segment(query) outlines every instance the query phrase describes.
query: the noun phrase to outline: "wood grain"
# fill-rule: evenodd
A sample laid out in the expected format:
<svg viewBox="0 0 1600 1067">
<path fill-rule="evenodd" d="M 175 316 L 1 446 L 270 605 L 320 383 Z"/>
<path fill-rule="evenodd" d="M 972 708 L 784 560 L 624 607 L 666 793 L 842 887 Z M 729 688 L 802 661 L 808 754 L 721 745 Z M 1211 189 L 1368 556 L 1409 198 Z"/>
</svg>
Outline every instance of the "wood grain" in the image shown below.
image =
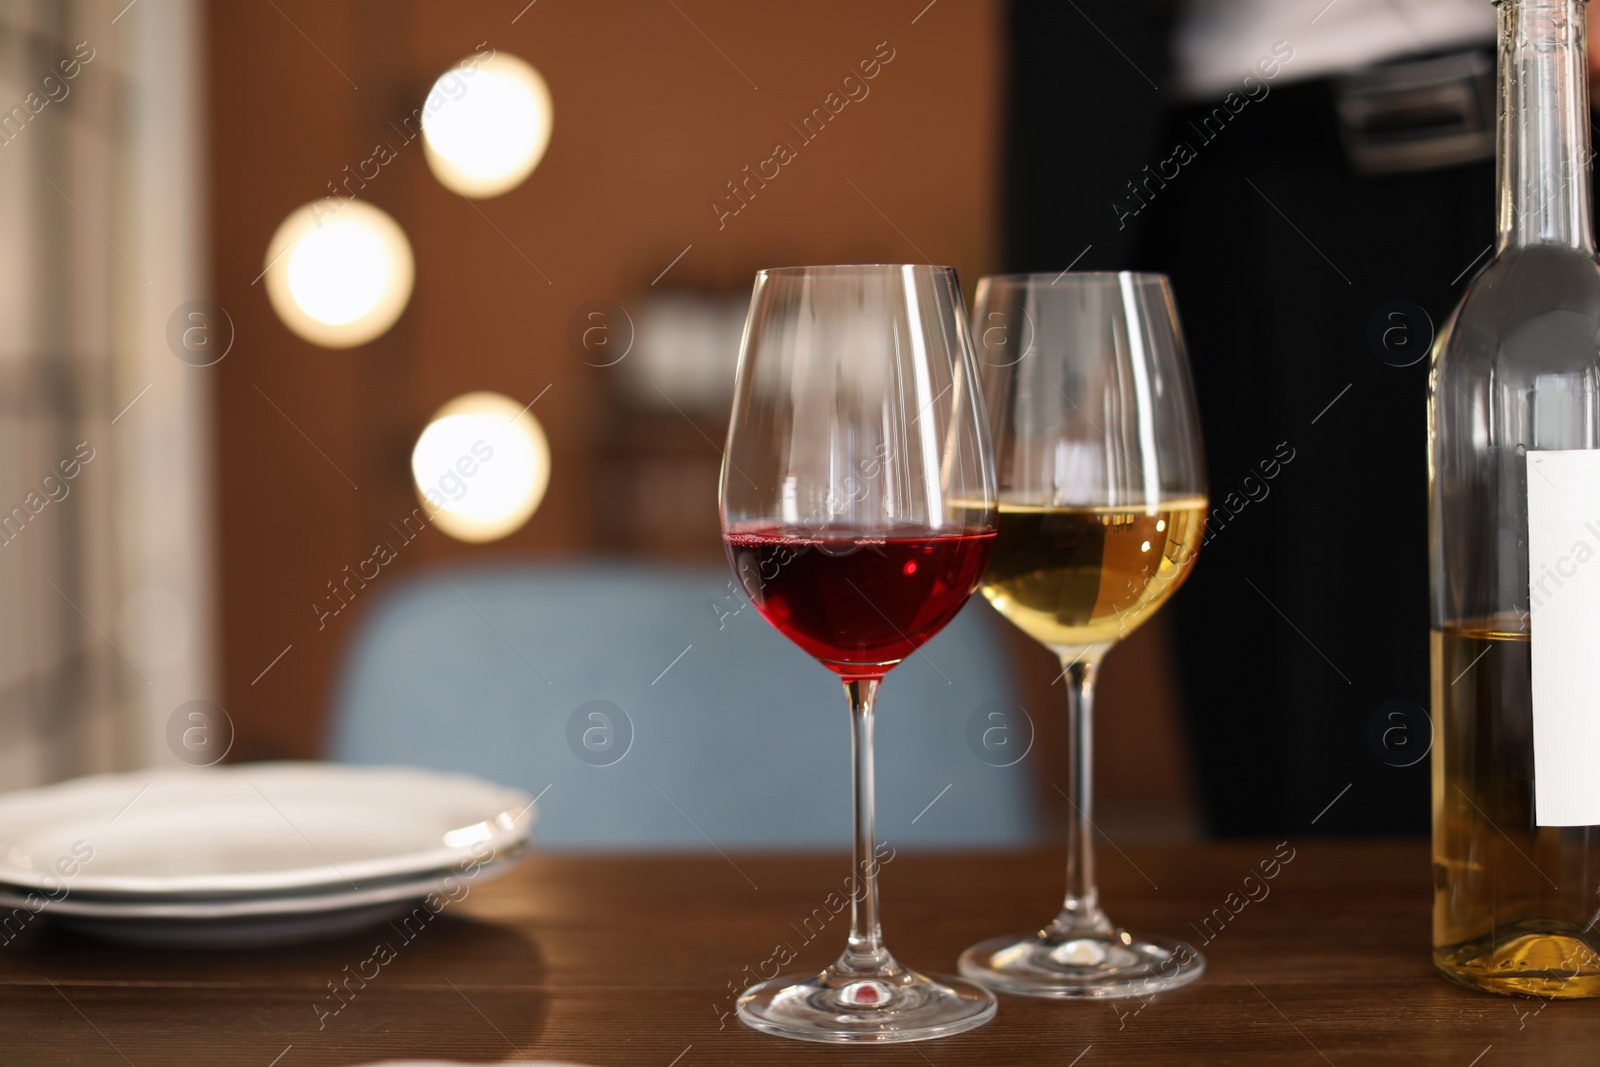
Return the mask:
<svg viewBox="0 0 1600 1067">
<path fill-rule="evenodd" d="M 40 925 L 0 951 L 0 1063 L 212 1066 L 303 1067 L 437 1056 L 479 1062 L 560 1059 L 595 1065 L 964 1064 L 1404 1064 L 1593 1063 L 1600 1043 L 1600 1003 L 1502 999 L 1456 987 L 1434 973 L 1429 957 L 1429 864 L 1424 841 L 1347 842 L 1312 839 L 1288 842 L 1294 857 L 1235 915 L 1246 875 L 1275 854 L 1276 841 L 1101 851 L 1105 897 L 1113 915 L 1133 929 L 1190 937 L 1207 955 L 1211 969 L 1196 985 L 1140 1002 L 1051 1003 L 1004 996 L 994 1024 L 944 1041 L 872 1048 L 837 1048 L 786 1041 L 747 1031 L 730 1015 L 734 993 L 785 943 L 806 967 L 821 967 L 841 948 L 845 918 L 834 918 L 808 941 L 803 921 L 847 875 L 848 861 L 836 856 L 538 857 L 502 881 L 477 886 L 407 943 L 391 928 L 300 947 L 246 952 L 157 952 L 115 948 Z M 886 929 L 894 952 L 919 970 L 949 971 L 962 947 L 983 937 L 1036 925 L 1054 911 L 1061 875 L 1057 853 L 898 855 L 884 868 Z M 327 984 L 362 966 L 380 939 L 395 947 L 395 958 L 319 1027 L 316 1005 L 331 1006 Z M 1212 917 L 1209 944 L 1195 929 L 1221 908 L 1228 922 Z"/>
</svg>

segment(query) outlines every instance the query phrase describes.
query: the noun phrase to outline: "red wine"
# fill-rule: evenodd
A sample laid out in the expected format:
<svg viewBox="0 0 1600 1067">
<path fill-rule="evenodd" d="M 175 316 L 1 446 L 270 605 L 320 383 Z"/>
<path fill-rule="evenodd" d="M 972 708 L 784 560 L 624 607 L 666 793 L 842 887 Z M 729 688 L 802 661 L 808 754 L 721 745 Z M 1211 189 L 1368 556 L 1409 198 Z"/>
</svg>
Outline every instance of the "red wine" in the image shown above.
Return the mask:
<svg viewBox="0 0 1600 1067">
<path fill-rule="evenodd" d="M 977 588 L 993 545 L 994 531 L 935 534 L 925 528 L 866 537 L 847 529 L 806 530 L 792 527 L 759 527 L 727 532 L 724 536 L 727 554 L 745 592 L 764 617 L 799 646 L 846 679 L 878 678 L 942 630 Z"/>
</svg>

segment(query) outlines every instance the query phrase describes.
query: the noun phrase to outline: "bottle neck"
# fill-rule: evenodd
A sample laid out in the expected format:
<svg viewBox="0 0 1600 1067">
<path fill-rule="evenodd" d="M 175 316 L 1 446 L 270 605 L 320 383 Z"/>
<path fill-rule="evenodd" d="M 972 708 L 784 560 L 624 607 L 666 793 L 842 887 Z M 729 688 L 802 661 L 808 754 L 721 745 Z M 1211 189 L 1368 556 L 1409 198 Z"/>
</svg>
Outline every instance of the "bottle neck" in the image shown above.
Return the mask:
<svg viewBox="0 0 1600 1067">
<path fill-rule="evenodd" d="M 1497 154 L 1499 208 L 1498 249 L 1553 243 L 1594 253 L 1590 211 L 1589 114 L 1585 36 L 1585 0 L 1499 0 L 1499 136 Z"/>
</svg>

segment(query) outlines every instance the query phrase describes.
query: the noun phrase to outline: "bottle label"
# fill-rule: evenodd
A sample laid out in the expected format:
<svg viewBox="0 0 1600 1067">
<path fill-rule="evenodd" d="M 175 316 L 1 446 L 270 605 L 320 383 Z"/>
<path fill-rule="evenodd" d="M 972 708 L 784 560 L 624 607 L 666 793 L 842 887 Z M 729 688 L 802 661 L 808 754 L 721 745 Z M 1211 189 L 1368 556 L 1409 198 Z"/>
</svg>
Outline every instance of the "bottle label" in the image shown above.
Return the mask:
<svg viewBox="0 0 1600 1067">
<path fill-rule="evenodd" d="M 1600 825 L 1600 664 L 1600 450 L 1530 451 L 1527 455 L 1528 539 L 1532 704 L 1535 789 L 1535 824 L 1541 827 Z"/>
</svg>

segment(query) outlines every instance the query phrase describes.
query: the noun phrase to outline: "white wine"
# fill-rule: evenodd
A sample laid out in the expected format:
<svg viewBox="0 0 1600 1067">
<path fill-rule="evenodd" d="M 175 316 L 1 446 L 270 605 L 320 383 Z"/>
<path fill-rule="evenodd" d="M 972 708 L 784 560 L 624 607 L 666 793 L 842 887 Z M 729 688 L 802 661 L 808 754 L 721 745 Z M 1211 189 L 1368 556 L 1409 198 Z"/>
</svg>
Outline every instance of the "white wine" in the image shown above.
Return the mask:
<svg viewBox="0 0 1600 1067">
<path fill-rule="evenodd" d="M 1591 228 L 1583 0 L 1500 0 L 1499 239 L 1495 256 L 1473 282 L 1436 343 L 1429 385 L 1432 603 L 1434 962 L 1453 981 L 1494 992 L 1560 998 L 1600 995 L 1600 671 L 1600 629 L 1591 624 L 1600 601 L 1600 480 L 1600 352 L 1600 277 Z"/>
<path fill-rule="evenodd" d="M 1595 854 L 1600 827 L 1537 827 L 1532 777 L 1525 772 L 1532 762 L 1531 643 L 1514 618 L 1485 621 L 1472 628 L 1437 630 L 1432 634 L 1434 707 L 1443 729 L 1434 741 L 1434 939 L 1437 965 L 1456 978 L 1493 991 L 1561 998 L 1591 996 L 1600 991 L 1600 964 L 1590 931 L 1600 899 L 1585 897 L 1595 875 L 1571 868 L 1569 858 Z"/>
<path fill-rule="evenodd" d="M 1049 507 L 1000 503 L 999 531 L 981 589 L 985 597 L 1010 622 L 1060 655 L 1074 655 L 1085 649 L 1108 645 L 1129 633 L 1172 594 L 1188 575 L 1200 545 L 1207 502 L 1197 497 L 1137 509 L 1117 507 Z"/>
<path fill-rule="evenodd" d="M 1101 907 L 1095 879 L 1093 801 L 1093 701 L 1099 664 L 1109 646 L 1136 627 L 1174 592 L 1189 572 L 1204 524 L 1206 486 L 1199 429 L 1171 287 L 1163 276 L 1128 273 L 1064 273 L 985 278 L 979 285 L 974 321 L 986 328 L 983 388 L 992 433 L 999 498 L 997 532 L 980 589 L 1003 617 L 1059 656 L 1066 711 L 1067 766 L 1060 790 L 1068 802 L 1066 892 L 1057 917 L 1032 932 L 988 938 L 959 957 L 960 973 L 998 991 L 1050 998 L 1143 997 L 1193 981 L 1206 970 L 1204 956 L 1176 939 L 1138 936 L 1117 926 Z"/>
</svg>

